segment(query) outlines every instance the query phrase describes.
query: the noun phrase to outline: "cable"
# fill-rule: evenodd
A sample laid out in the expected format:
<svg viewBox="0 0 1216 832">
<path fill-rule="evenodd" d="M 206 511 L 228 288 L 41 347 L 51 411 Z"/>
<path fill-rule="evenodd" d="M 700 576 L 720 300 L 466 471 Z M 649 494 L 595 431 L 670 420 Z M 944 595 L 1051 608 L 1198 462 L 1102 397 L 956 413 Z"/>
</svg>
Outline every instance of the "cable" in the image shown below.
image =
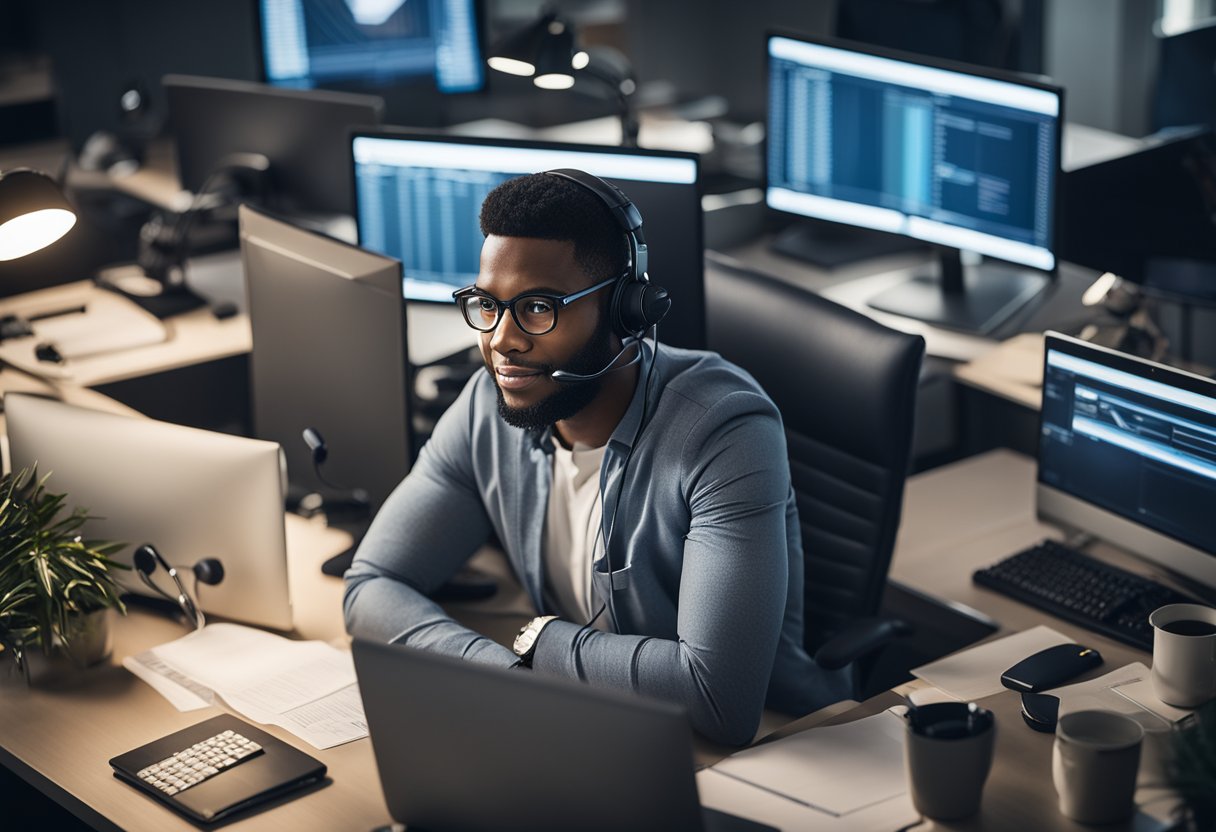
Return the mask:
<svg viewBox="0 0 1216 832">
<path fill-rule="evenodd" d="M 604 541 L 605 557 L 608 562 L 608 574 L 609 584 L 607 596 L 607 605 L 614 632 L 619 633 L 619 625 L 615 614 L 613 576 L 615 571 L 612 567 L 610 544 L 613 534 L 629 465 L 646 424 L 650 393 L 659 347 L 657 336 L 657 323 L 651 329 L 654 345 L 643 388 L 642 412 L 631 443 L 630 448 L 622 467 L 611 519 Z M 602 521 L 599 528 L 602 532 Z"/>
</svg>

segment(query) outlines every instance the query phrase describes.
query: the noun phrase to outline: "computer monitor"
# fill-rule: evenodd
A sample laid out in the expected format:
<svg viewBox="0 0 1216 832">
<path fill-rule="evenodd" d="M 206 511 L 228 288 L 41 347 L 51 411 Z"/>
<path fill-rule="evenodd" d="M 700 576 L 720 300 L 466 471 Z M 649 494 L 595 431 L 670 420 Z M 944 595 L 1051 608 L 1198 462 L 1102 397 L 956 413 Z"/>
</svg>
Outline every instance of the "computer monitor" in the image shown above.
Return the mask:
<svg viewBox="0 0 1216 832">
<path fill-rule="evenodd" d="M 642 214 L 652 281 L 667 288 L 673 300 L 671 312 L 659 328 L 659 340 L 678 347 L 705 348 L 702 223 L 698 158 L 695 154 L 586 145 L 464 138 L 391 132 L 359 133 L 352 138 L 356 215 L 360 245 L 401 259 L 405 266 L 404 294 L 407 300 L 452 303 L 452 291 L 476 282 L 482 238 L 478 216 L 484 197 L 499 184 L 516 176 L 558 168 L 580 168 L 617 185 L 632 199 Z"/>
<path fill-rule="evenodd" d="M 328 214 L 352 214 L 347 150 L 350 132 L 355 128 L 380 124 L 384 103 L 379 97 L 336 92 L 280 89 L 250 82 L 169 74 L 163 79 L 172 131 L 176 139 L 178 173 L 183 187 L 197 193 L 223 158 L 235 153 L 258 153 L 269 159 L 270 196 L 280 209 Z"/>
<path fill-rule="evenodd" d="M 1040 518 L 1098 536 L 1208 588 L 1216 588 L 1216 523 L 1212 523 L 1212 508 L 1216 503 L 1216 381 L 1050 332 L 1046 339 L 1036 503 Z"/>
<path fill-rule="evenodd" d="M 292 486 L 333 495 L 333 489 L 315 475 L 311 451 L 301 437 L 305 428 L 313 428 L 324 438 L 329 453 L 322 474 L 332 485 L 365 490 L 374 511 L 409 471 L 410 439 L 405 308 L 401 295 L 401 262 L 298 227 L 243 204 L 239 211 L 240 239 L 252 335 L 250 366 L 255 435 L 282 445 Z"/>
<path fill-rule="evenodd" d="M 1216 127 L 1216 18 L 1210 18 L 1196 23 L 1185 30 L 1168 34 L 1158 33 L 1160 46 L 1152 116 L 1154 129 L 1177 126 L 1200 125 Z"/>
<path fill-rule="evenodd" d="M 1209 127 L 1148 139 L 1133 153 L 1065 173 L 1061 219 L 1061 259 L 1098 270 L 1112 272 L 1159 296 L 1189 304 L 1216 305 L 1216 137 Z"/>
<path fill-rule="evenodd" d="M 265 79 L 272 85 L 305 88 L 355 84 L 363 88 L 384 87 L 407 79 L 430 78 L 442 93 L 480 91 L 485 81 L 478 31 L 476 0 L 272 0 L 259 0 L 260 28 Z"/>
<path fill-rule="evenodd" d="M 69 505 L 87 508 L 90 515 L 81 532 L 87 537 L 127 543 L 113 557 L 130 566 L 135 547 L 151 542 L 170 564 L 189 574 L 189 567 L 204 558 L 218 558 L 225 573 L 219 585 L 191 587 L 204 612 L 283 631 L 293 628 L 286 550 L 283 471 L 280 449 L 275 443 L 190 428 L 164 422 L 97 411 L 35 396 L 9 393 L 3 400 L 13 470 L 37 465 L 40 474 L 50 474 L 49 489 L 68 494 Z M 131 571 L 116 573 L 125 592 L 157 598 Z"/>
<path fill-rule="evenodd" d="M 943 247 L 940 280 L 921 278 L 895 287 L 868 302 L 876 309 L 957 329 L 991 332 L 1043 289 L 1056 267 L 1055 209 L 1062 122 L 1062 93 L 1060 88 L 989 70 L 845 42 L 770 35 L 766 201 L 777 211 L 901 235 Z M 958 251 L 966 250 L 1031 269 L 987 267 L 963 271 Z"/>
</svg>

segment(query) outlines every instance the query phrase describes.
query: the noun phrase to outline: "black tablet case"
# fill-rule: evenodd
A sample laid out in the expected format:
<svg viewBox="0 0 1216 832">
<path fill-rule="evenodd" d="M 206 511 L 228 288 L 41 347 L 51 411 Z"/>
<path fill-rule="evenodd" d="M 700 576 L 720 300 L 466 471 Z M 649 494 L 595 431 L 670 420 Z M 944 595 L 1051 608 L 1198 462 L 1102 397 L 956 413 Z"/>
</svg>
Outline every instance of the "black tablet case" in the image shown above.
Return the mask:
<svg viewBox="0 0 1216 832">
<path fill-rule="evenodd" d="M 201 823 L 213 822 L 319 780 L 326 775 L 326 766 L 318 760 L 254 726 L 228 714 L 214 717 L 115 757 L 109 761 L 116 776 L 177 811 Z M 217 774 L 203 782 L 171 796 L 138 778 L 137 773 L 148 766 L 225 730 L 233 730 L 261 745 L 264 752 Z"/>
</svg>

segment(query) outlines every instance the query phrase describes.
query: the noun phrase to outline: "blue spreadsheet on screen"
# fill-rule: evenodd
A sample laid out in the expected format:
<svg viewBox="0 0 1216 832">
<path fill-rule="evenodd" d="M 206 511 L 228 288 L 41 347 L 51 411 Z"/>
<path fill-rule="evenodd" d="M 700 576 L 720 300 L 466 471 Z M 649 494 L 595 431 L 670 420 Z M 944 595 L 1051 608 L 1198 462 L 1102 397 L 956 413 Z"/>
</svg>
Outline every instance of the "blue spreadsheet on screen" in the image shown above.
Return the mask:
<svg viewBox="0 0 1216 832">
<path fill-rule="evenodd" d="M 301 87 L 325 86 L 345 82 L 356 82 L 367 85 L 386 84 L 408 78 L 432 76 L 441 92 L 464 92 L 480 89 L 484 82 L 473 0 L 275 0 L 260 0 L 261 26 L 266 81 L 275 85 Z"/>
<path fill-rule="evenodd" d="M 791 38 L 771 37 L 769 47 L 768 203 L 779 210 L 898 234 L 981 253 L 1046 271 L 1055 267 L 1052 230 L 1059 108 L 1059 95 L 1044 89 Z"/>
</svg>

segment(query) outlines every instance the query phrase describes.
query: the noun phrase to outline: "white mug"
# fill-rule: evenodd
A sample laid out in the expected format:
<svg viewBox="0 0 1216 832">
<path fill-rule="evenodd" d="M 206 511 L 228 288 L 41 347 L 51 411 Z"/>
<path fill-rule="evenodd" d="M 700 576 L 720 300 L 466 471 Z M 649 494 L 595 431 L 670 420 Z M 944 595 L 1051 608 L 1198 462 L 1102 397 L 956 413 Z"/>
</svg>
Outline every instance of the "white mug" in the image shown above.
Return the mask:
<svg viewBox="0 0 1216 832">
<path fill-rule="evenodd" d="M 1088 710 L 1064 714 L 1057 723 L 1052 762 L 1053 781 L 1058 794 L 1060 811 L 1073 820 L 1088 824 L 1109 823 L 1129 818 L 1135 810 L 1135 791 L 1143 734 L 1143 727 L 1129 716 L 1110 711 Z"/>
<path fill-rule="evenodd" d="M 1154 692 L 1161 701 L 1177 707 L 1193 708 L 1216 696 L 1216 609 L 1198 604 L 1173 604 L 1158 608 L 1148 619 L 1154 630 L 1154 641 L 1151 680 Z M 1174 632 L 1189 625 L 1190 632 Z M 1198 633 L 1200 629 L 1213 632 Z"/>
</svg>

